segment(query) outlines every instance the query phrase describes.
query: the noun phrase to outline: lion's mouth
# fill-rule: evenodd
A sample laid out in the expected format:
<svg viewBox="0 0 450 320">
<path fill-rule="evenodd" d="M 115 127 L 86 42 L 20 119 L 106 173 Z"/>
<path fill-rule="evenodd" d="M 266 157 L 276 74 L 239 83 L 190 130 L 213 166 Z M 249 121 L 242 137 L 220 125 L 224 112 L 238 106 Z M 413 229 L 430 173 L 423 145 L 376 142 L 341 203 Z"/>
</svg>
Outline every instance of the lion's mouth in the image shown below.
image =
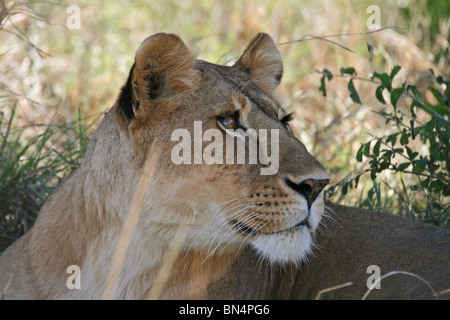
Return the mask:
<svg viewBox="0 0 450 320">
<path fill-rule="evenodd" d="M 270 232 L 263 232 L 259 230 L 250 227 L 246 225 L 240 221 L 232 221 L 233 224 L 238 230 L 239 231 L 247 236 L 264 235 L 272 235 L 274 234 L 286 232 L 293 231 L 300 228 L 300 227 L 305 226 L 309 229 L 309 225 L 308 220 L 307 218 L 293 226 L 281 230 Z"/>
</svg>

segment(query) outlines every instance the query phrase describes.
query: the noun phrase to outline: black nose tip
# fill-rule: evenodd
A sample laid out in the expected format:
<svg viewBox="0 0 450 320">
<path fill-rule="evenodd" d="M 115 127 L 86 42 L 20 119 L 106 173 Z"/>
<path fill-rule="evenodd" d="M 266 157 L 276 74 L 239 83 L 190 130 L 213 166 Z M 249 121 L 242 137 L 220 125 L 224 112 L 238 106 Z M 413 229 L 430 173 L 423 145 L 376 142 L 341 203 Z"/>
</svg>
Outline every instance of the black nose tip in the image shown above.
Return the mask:
<svg viewBox="0 0 450 320">
<path fill-rule="evenodd" d="M 304 196 L 307 201 L 308 207 L 309 209 L 320 193 L 325 187 L 329 183 L 329 179 L 322 179 L 318 180 L 314 179 L 308 179 L 301 182 L 297 184 L 286 178 L 287 185 L 303 196 Z"/>
</svg>

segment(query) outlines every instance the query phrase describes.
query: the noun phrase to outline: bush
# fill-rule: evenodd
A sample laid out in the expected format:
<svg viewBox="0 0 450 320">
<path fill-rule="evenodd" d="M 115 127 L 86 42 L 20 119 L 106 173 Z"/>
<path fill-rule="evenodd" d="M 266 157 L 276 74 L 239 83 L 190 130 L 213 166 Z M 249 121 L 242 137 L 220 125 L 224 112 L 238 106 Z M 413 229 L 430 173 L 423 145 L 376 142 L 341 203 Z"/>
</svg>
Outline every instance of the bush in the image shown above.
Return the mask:
<svg viewBox="0 0 450 320">
<path fill-rule="evenodd" d="M 396 66 L 388 73 L 374 73 L 368 78 L 359 78 L 354 68 L 342 68 L 339 75 L 334 75 L 328 70 L 323 70 L 319 89 L 326 97 L 326 81 L 331 81 L 335 76 L 348 78 L 348 89 L 353 102 L 363 104 L 353 83 L 358 80 L 374 82 L 377 86 L 373 94 L 379 102 L 390 107 L 389 111 L 375 111 L 385 119 L 385 124 L 392 126 L 394 132 L 382 137 L 373 137 L 368 141 L 362 143 L 356 155 L 357 162 L 363 163 L 366 159 L 366 168 L 342 180 L 326 192 L 329 198 L 337 191 L 344 197 L 350 188 L 357 188 L 362 175 L 370 174 L 372 186 L 361 198 L 359 206 L 380 210 L 389 199 L 382 199 L 380 189 L 382 185 L 393 191 L 390 195 L 396 195 L 399 203 L 397 212 L 445 227 L 450 227 L 450 129 L 450 96 L 449 81 L 440 75 L 435 76 L 434 72 L 430 70 L 434 77 L 434 84 L 421 94 L 416 86 L 405 82 L 398 86 L 394 86 L 394 78 L 402 67 Z M 391 186 L 393 180 L 400 181 L 403 190 L 397 190 Z M 399 102 L 402 97 L 408 100 L 409 108 L 401 108 Z M 417 115 L 419 111 L 426 114 L 419 119 Z M 380 173 L 391 173 L 381 178 Z"/>
<path fill-rule="evenodd" d="M 10 118 L 6 120 L 4 113 L 0 113 L 0 206 L 0 252 L 32 226 L 40 208 L 57 185 L 69 172 L 78 167 L 85 150 L 91 126 L 80 124 L 86 119 L 79 119 L 70 124 L 34 126 L 30 127 L 16 127 L 12 126 L 15 116 L 16 106 L 13 106 Z"/>
</svg>

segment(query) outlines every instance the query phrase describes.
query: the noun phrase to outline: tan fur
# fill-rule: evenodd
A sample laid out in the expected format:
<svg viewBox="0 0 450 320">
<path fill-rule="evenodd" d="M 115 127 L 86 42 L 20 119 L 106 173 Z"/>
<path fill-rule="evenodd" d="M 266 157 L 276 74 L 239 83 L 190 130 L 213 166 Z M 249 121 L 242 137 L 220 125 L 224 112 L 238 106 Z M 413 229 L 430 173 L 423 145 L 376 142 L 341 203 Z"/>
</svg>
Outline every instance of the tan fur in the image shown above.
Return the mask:
<svg viewBox="0 0 450 320">
<path fill-rule="evenodd" d="M 324 209 L 322 189 L 328 178 L 323 167 L 277 118 L 282 108 L 273 95 L 283 73 L 281 57 L 273 40 L 266 34 L 258 34 L 233 66 L 220 66 L 197 60 L 176 35 L 156 34 L 144 40 L 136 54 L 135 63 L 116 103 L 107 113 L 92 137 L 82 164 L 54 192 L 42 208 L 34 227 L 0 256 L 0 292 L 6 299 L 69 299 L 220 298 L 265 298 L 312 297 L 299 291 L 313 285 L 312 294 L 326 285 L 335 283 L 304 278 L 298 268 L 311 253 Z M 170 152 L 177 143 L 170 138 L 177 129 L 185 129 L 194 137 L 194 121 L 201 121 L 203 130 L 214 128 L 220 130 L 219 118 L 238 112 L 241 125 L 253 129 L 277 129 L 279 133 L 279 170 L 273 175 L 261 175 L 262 164 L 174 164 Z M 359 254 L 356 245 L 353 259 L 347 260 L 343 247 L 355 247 L 351 240 L 326 253 L 340 262 L 332 270 L 344 270 L 347 263 L 361 266 L 353 261 Z M 81 271 L 81 289 L 69 289 L 66 284 L 69 265 L 79 266 Z M 346 227 L 358 230 L 362 218 L 356 215 Z M 290 280 L 273 275 L 281 264 Z M 351 275 L 339 273 L 343 283 Z M 396 220 L 392 223 L 400 228 L 402 222 Z"/>
</svg>

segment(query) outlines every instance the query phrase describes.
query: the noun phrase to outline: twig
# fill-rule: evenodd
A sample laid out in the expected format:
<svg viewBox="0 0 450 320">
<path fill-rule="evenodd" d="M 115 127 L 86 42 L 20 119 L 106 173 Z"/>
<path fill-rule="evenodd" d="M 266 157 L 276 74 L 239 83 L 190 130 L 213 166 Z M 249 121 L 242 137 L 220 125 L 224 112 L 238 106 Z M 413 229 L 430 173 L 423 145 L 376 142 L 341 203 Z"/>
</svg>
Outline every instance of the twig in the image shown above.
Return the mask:
<svg viewBox="0 0 450 320">
<path fill-rule="evenodd" d="M 322 37 L 334 37 L 345 36 L 366 35 L 375 33 L 383 31 L 389 29 L 396 29 L 407 30 L 407 28 L 402 28 L 394 26 L 389 26 L 387 27 L 381 28 L 379 29 L 366 32 L 358 33 L 357 33 L 337 34 L 324 36 Z"/>
<path fill-rule="evenodd" d="M 353 53 L 355 53 L 356 52 L 334 41 L 328 40 L 327 38 L 337 37 L 348 36 L 355 36 L 366 35 L 376 33 L 384 30 L 391 29 L 408 29 L 406 28 L 401 28 L 393 26 L 389 26 L 387 27 L 382 28 L 375 30 L 366 32 L 358 33 L 336 34 L 320 36 L 316 36 L 311 34 L 308 34 L 299 39 L 280 43 L 277 43 L 278 46 L 280 46 L 294 43 L 299 42 L 311 40 L 322 40 L 336 45 L 344 49 Z M 310 37 L 310 39 L 307 38 Z"/>
<path fill-rule="evenodd" d="M 288 42 L 280 43 L 277 44 L 278 46 L 290 44 L 292 43 L 304 41 L 316 39 L 325 41 L 336 45 L 344 49 L 353 53 L 355 53 L 356 52 L 334 41 L 326 39 L 326 38 L 330 36 L 322 36 L 324 37 L 319 36 L 315 36 L 311 34 L 308 34 L 301 38 L 301 39 L 289 41 Z M 304 39 L 307 37 L 311 37 L 313 39 Z"/>
</svg>

